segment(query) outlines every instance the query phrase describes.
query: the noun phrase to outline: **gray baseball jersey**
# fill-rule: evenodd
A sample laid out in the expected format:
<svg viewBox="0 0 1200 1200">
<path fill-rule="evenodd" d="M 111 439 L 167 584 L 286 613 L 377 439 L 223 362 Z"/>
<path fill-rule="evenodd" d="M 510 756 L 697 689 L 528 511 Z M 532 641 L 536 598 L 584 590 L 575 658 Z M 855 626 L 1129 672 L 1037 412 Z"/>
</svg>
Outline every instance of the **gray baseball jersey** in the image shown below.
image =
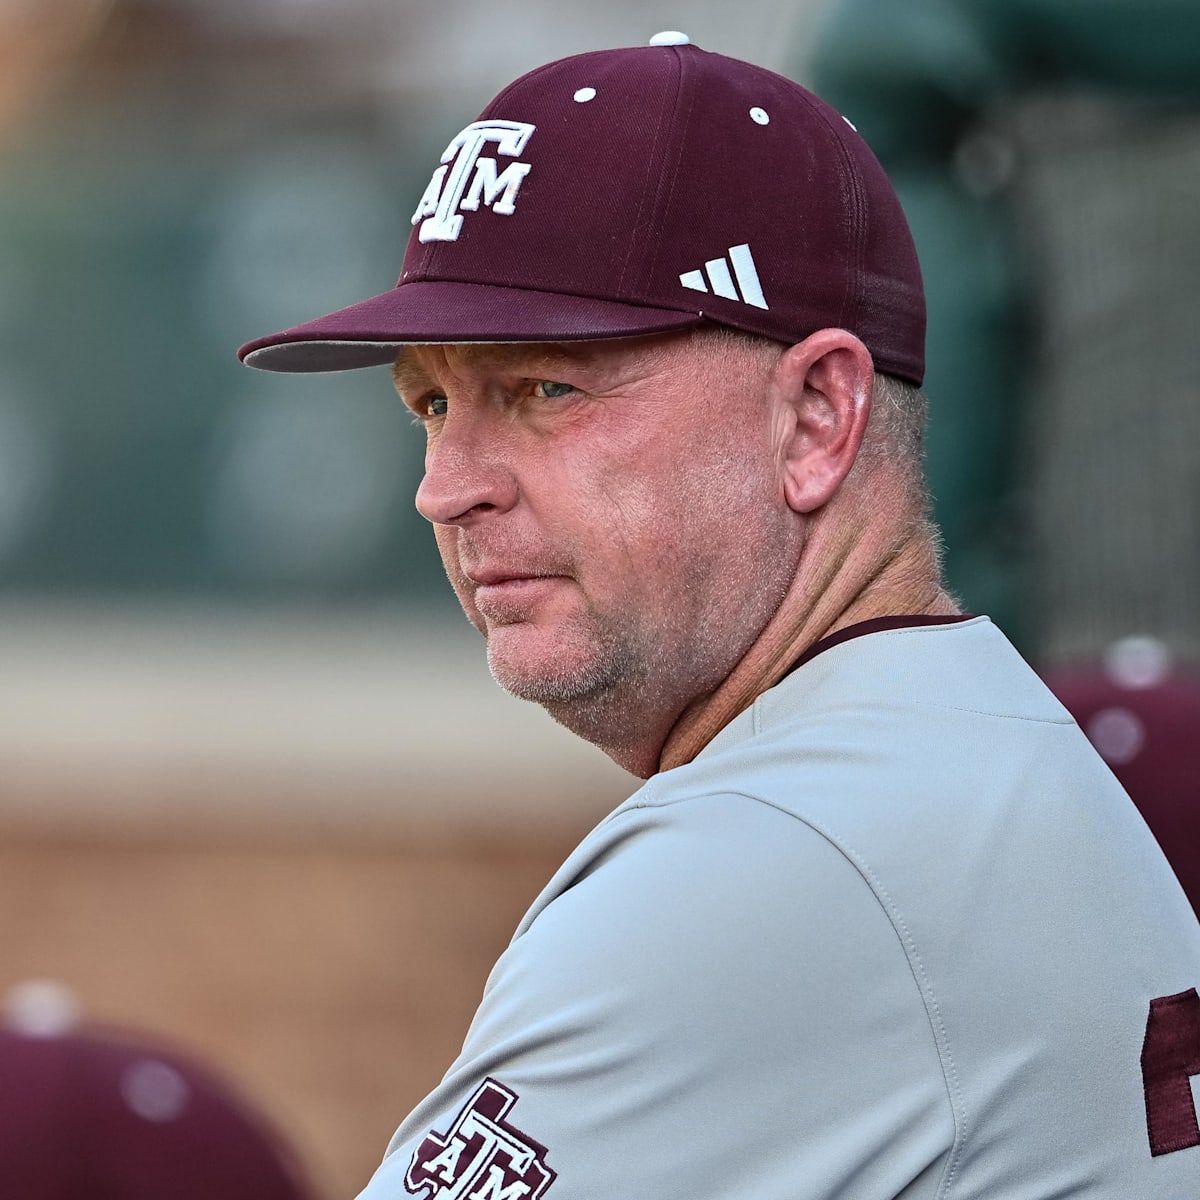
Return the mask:
<svg viewBox="0 0 1200 1200">
<path fill-rule="evenodd" d="M 699 1199 L 904 1200 L 1195 1200 L 1200 1194 L 1200 1136 L 1189 1077 L 1200 1069 L 1200 925 L 1140 817 L 1070 718 L 987 618 L 903 627 L 876 621 L 826 645 L 723 730 L 691 764 L 655 776 L 586 838 L 533 905 L 492 974 L 458 1061 L 400 1128 L 361 1200 Z"/>
</svg>

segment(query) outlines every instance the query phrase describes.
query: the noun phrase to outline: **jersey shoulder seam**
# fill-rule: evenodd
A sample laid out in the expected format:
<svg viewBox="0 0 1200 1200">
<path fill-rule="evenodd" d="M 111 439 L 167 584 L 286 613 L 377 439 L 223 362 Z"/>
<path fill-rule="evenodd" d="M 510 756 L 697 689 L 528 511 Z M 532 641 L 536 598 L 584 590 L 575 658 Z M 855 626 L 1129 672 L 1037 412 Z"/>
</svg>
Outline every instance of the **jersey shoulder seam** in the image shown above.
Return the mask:
<svg viewBox="0 0 1200 1200">
<path fill-rule="evenodd" d="M 668 807 L 694 800 L 726 798 L 744 800 L 771 808 L 808 829 L 824 841 L 850 864 L 870 890 L 901 945 L 922 1001 L 942 1070 L 954 1131 L 954 1136 L 937 1194 L 940 1198 L 948 1195 L 964 1151 L 968 1130 L 965 1102 L 944 1018 L 915 939 L 896 902 L 861 854 L 820 823 L 788 808 L 765 796 L 748 791 L 723 788 L 670 797 L 647 795 L 652 789 L 653 779 L 644 786 L 638 800 L 624 806 L 616 812 Z"/>
</svg>

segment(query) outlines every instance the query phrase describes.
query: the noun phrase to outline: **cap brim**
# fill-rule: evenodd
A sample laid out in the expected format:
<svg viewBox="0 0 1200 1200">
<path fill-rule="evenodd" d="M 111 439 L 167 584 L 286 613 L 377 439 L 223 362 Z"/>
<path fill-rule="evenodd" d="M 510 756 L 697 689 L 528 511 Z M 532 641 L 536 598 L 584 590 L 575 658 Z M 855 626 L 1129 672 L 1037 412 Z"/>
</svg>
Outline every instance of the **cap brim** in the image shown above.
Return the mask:
<svg viewBox="0 0 1200 1200">
<path fill-rule="evenodd" d="M 472 283 L 421 281 L 399 285 L 387 292 L 284 331 L 251 341 L 239 349 L 238 357 L 245 365 L 265 370 L 296 373 L 336 371 L 391 364 L 402 346 L 410 344 L 536 342 L 606 339 L 684 329 L 706 323 L 701 312 L 645 307 L 547 292 Z"/>
</svg>

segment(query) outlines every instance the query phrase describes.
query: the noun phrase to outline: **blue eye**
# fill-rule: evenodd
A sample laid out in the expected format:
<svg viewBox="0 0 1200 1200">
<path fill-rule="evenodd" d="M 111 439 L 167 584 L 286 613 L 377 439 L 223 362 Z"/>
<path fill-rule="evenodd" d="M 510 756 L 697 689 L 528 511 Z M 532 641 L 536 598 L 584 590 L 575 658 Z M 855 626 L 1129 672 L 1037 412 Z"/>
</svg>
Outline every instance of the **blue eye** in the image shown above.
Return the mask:
<svg viewBox="0 0 1200 1200">
<path fill-rule="evenodd" d="M 535 384 L 535 389 L 542 398 L 554 399 L 563 397 L 576 390 L 571 384 L 551 381 L 540 381 Z"/>
<path fill-rule="evenodd" d="M 430 397 L 427 403 L 428 412 L 430 416 L 445 416 L 448 408 L 448 401 L 446 397 L 441 395 L 435 395 Z"/>
</svg>

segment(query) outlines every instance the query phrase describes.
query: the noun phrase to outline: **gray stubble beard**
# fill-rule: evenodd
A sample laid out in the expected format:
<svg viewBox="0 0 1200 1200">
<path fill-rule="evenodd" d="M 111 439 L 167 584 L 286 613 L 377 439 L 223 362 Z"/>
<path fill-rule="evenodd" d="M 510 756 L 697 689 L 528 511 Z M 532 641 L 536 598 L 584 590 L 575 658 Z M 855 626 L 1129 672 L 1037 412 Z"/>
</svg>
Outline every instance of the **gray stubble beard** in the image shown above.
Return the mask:
<svg viewBox="0 0 1200 1200">
<path fill-rule="evenodd" d="M 541 705 L 556 722 L 625 765 L 626 751 L 653 736 L 654 715 L 661 706 L 652 677 L 652 655 L 625 631 L 592 627 L 592 637 L 599 640 L 600 651 L 586 667 L 538 678 L 509 679 L 496 668 L 489 652 L 489 668 L 496 683 L 513 697 Z"/>
</svg>

